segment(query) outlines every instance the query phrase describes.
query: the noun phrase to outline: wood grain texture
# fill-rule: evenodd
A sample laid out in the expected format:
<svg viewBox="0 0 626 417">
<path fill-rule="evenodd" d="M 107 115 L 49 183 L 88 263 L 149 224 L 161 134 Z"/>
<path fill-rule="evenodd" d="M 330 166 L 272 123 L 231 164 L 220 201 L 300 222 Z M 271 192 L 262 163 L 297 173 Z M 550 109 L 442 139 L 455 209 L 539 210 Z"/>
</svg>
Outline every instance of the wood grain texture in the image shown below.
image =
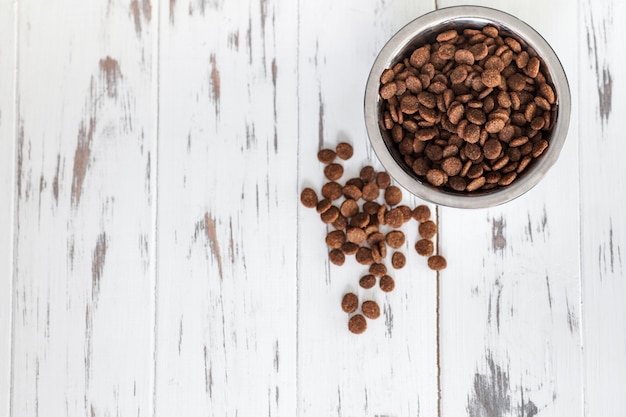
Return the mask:
<svg viewBox="0 0 626 417">
<path fill-rule="evenodd" d="M 15 182 L 15 96 L 14 92 L 15 82 L 16 49 L 15 26 L 15 4 L 11 2 L 2 2 L 0 6 L 0 25 L 3 29 L 3 34 L 0 38 L 0 211 L 0 417 L 9 417 L 10 397 L 11 357 L 11 339 L 13 259 L 13 221 Z"/>
<path fill-rule="evenodd" d="M 397 271 L 391 268 L 388 255 L 386 263 L 396 282 L 396 289 L 387 295 L 377 288 L 363 290 L 358 285 L 359 278 L 367 273 L 367 268 L 359 264 L 350 256 L 342 267 L 329 263 L 324 237 L 333 228 L 323 225 L 314 209 L 299 208 L 298 290 L 298 410 L 300 416 L 396 416 L 437 415 L 436 275 L 426 267 L 425 259 L 419 257 L 413 249 L 418 227 L 413 221 L 404 226 L 408 238 L 400 250 L 407 256 L 407 267 Z M 301 2 L 299 40 L 299 187 L 309 186 L 319 191 L 324 182 L 323 167 L 315 156 L 321 147 L 334 148 L 338 142 L 345 141 L 354 145 L 354 156 L 344 164 L 345 172 L 341 182 L 357 175 L 364 165 L 373 165 L 378 171 L 382 169 L 371 149 L 364 129 L 363 112 L 363 94 L 370 68 L 379 50 L 392 34 L 414 18 L 434 8 L 434 3 L 423 2 L 350 1 L 346 2 L 321 1 L 317 2 Z M 367 332 L 357 337 L 347 329 L 348 315 L 341 310 L 341 298 L 348 290 L 357 293 L 362 301 L 373 299 L 381 306 L 382 316 L 375 321 L 369 321 Z M 406 195 L 404 203 L 413 206 L 419 202 Z"/>
<path fill-rule="evenodd" d="M 440 208 L 440 247 L 448 259 L 449 268 L 441 273 L 440 310 L 442 415 L 494 416 L 583 415 L 582 390 L 580 292 L 578 206 L 578 126 L 573 122 L 560 159 L 538 186 L 513 202 L 490 209 L 472 211 Z M 577 9 L 565 1 L 539 2 L 496 2 L 482 1 L 473 3 L 495 7 L 521 18 L 541 33 L 552 45 L 566 70 L 573 96 L 572 120 L 577 120 L 578 48 L 571 40 L 577 38 Z M 440 8 L 461 3 L 454 1 L 439 1 Z M 560 15 L 558 27 L 552 20 L 555 15 Z"/>
<path fill-rule="evenodd" d="M 154 197 L 153 158 L 155 150 L 153 77 L 152 66 L 154 25 L 149 0 L 142 1 L 139 8 L 125 0 L 93 3 L 69 0 L 53 3 L 19 2 L 19 38 L 16 245 L 12 398 L 11 416 L 62 415 L 122 415 L 151 416 L 152 337 L 154 269 L 150 256 L 154 239 L 152 210 Z"/>
<path fill-rule="evenodd" d="M 156 416 L 188 415 L 195 416 L 293 415 L 296 401 L 296 307 L 297 179 L 295 175 L 297 163 L 297 3 L 280 1 L 176 1 L 161 9 L 161 28 L 158 197 L 157 360 L 155 394 Z"/>
<path fill-rule="evenodd" d="M 622 126 L 626 103 L 621 93 L 625 90 L 626 54 L 620 40 L 625 38 L 626 30 L 623 23 L 626 16 L 625 3 L 608 1 L 594 2 L 583 0 L 581 5 L 579 45 L 581 81 L 580 88 L 580 129 L 582 141 L 580 145 L 581 249 L 583 312 L 585 412 L 589 416 L 616 416 L 626 414 L 626 401 L 623 394 L 623 383 L 626 372 L 626 308 L 624 302 L 626 295 L 625 270 L 626 226 L 623 199 L 626 189 L 626 179 L 614 169 L 622 166 L 621 158 L 626 152 Z"/>
</svg>

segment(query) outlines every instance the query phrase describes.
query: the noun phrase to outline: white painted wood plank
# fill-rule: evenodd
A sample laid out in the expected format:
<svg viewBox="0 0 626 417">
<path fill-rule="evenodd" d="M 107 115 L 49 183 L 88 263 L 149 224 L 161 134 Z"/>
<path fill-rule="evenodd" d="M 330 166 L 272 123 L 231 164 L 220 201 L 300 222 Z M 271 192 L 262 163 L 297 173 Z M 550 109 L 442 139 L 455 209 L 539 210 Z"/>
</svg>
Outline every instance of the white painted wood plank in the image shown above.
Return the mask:
<svg viewBox="0 0 626 417">
<path fill-rule="evenodd" d="M 13 226 L 15 170 L 15 102 L 14 92 L 15 84 L 15 59 L 16 49 L 15 28 L 15 9 L 16 5 L 12 2 L 1 2 L 0 7 L 0 25 L 3 29 L 3 34 L 0 38 L 0 197 L 0 253 L 0 417 L 9 417 L 11 364 L 11 327 L 13 263 Z"/>
<path fill-rule="evenodd" d="M 156 416 L 189 415 L 243 416 L 260 414 L 294 416 L 296 400 L 296 271 L 297 145 L 297 3 L 281 1 L 177 1 L 162 9 L 160 82 L 159 147 L 157 323 Z"/>
<path fill-rule="evenodd" d="M 388 295 L 377 289 L 365 290 L 359 288 L 358 279 L 368 271 L 350 256 L 341 268 L 329 263 L 325 235 L 332 229 L 324 226 L 315 211 L 301 206 L 299 210 L 298 284 L 298 408 L 300 416 L 367 416 L 437 416 L 436 275 L 426 267 L 425 259 L 418 256 L 413 249 L 418 226 L 412 221 L 404 226 L 408 239 L 402 249 L 407 257 L 407 267 L 398 271 L 390 270 L 396 281 L 396 289 Z M 382 169 L 371 149 L 364 127 L 363 112 L 363 95 L 368 74 L 375 57 L 389 37 L 412 19 L 434 8 L 431 2 L 319 1 L 301 2 L 299 40 L 299 187 L 311 186 L 319 192 L 324 182 L 321 164 L 316 160 L 317 151 L 323 147 L 333 148 L 340 140 L 353 143 L 354 157 L 343 164 L 345 169 L 343 181 L 358 175 L 360 168 L 368 164 Z M 384 312 L 377 321 L 369 321 L 367 331 L 361 335 L 352 335 L 347 328 L 348 315 L 341 310 L 341 298 L 346 291 L 358 292 L 361 301 L 374 298 Z M 405 194 L 405 203 L 413 206 L 419 202 Z"/>
<path fill-rule="evenodd" d="M 582 141 L 580 145 L 581 243 L 582 265 L 585 413 L 589 416 L 614 416 L 626 414 L 626 401 L 623 394 L 626 371 L 626 287 L 625 278 L 626 219 L 624 215 L 626 181 L 621 173 L 623 164 L 621 158 L 626 152 L 623 134 L 623 116 L 626 112 L 626 102 L 621 94 L 626 88 L 624 81 L 626 74 L 626 53 L 622 45 L 626 32 L 623 22 L 626 17 L 626 5 L 622 2 L 583 0 L 581 4 L 579 43 L 580 65 L 580 129 Z"/>
<path fill-rule="evenodd" d="M 440 311 L 442 416 L 483 416 L 582 415 L 579 244 L 578 211 L 578 125 L 578 49 L 574 40 L 578 38 L 577 8 L 566 1 L 539 2 L 482 1 L 473 3 L 494 7 L 513 14 L 535 27 L 552 45 L 564 65 L 572 91 L 572 126 L 559 161 L 537 187 L 513 202 L 487 210 L 466 211 L 440 208 L 440 248 L 448 258 L 448 269 L 441 272 Z M 468 2 L 438 1 L 441 7 Z M 559 16 L 558 25 L 554 24 L 554 16 Z"/>
<path fill-rule="evenodd" d="M 151 416 L 152 335 L 153 264 L 150 256 L 154 240 L 152 210 L 155 143 L 154 118 L 156 111 L 152 69 L 155 25 L 149 0 L 88 3 L 72 0 L 47 3 L 26 0 L 19 3 L 19 60 L 16 243 L 12 416 L 60 415 L 75 416 L 126 415 Z"/>
</svg>

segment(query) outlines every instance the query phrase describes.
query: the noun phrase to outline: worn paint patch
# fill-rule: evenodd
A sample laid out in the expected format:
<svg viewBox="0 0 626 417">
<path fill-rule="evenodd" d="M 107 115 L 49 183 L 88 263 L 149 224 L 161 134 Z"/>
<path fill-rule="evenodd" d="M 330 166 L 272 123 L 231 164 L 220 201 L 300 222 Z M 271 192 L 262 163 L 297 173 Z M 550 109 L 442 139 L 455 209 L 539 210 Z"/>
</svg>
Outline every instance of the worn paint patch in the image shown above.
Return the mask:
<svg viewBox="0 0 626 417">
<path fill-rule="evenodd" d="M 90 118 L 88 126 L 82 121 L 79 127 L 77 142 L 74 158 L 72 186 L 71 193 L 71 201 L 73 206 L 76 207 L 80 202 L 85 176 L 87 172 L 94 132 L 96 122 L 94 117 Z"/>
<path fill-rule="evenodd" d="M 171 24 L 174 24 L 175 18 L 175 10 L 176 0 L 169 0 L 169 19 Z"/>
<path fill-rule="evenodd" d="M 18 131 L 17 144 L 17 182 L 18 198 L 21 199 L 22 195 L 22 181 L 23 173 L 24 151 L 24 136 L 25 138 L 23 122 L 20 122 L 20 127 Z"/>
<path fill-rule="evenodd" d="M 130 11 L 132 15 L 134 21 L 136 33 L 138 36 L 141 35 L 142 29 L 142 19 L 149 23 L 151 19 L 152 6 L 149 0 L 133 0 L 130 5 Z"/>
<path fill-rule="evenodd" d="M 220 100 L 221 94 L 220 73 L 217 67 L 217 63 L 215 54 L 213 52 L 210 56 L 210 65 L 211 69 L 210 74 L 210 86 L 211 90 L 210 92 L 210 96 L 215 106 L 216 118 L 219 114 Z"/>
<path fill-rule="evenodd" d="M 208 214 L 210 213 L 205 213 L 204 222 L 205 220 L 205 231 L 210 247 L 211 251 L 217 262 L 220 279 L 224 278 L 223 277 L 222 259 L 221 254 L 219 243 L 218 241 L 216 228 L 215 219 Z"/>
<path fill-rule="evenodd" d="M 57 157 L 57 161 L 55 173 L 52 184 L 52 190 L 54 199 L 56 204 L 58 205 L 59 191 L 59 182 L 60 160 L 60 154 L 58 154 Z"/>
<path fill-rule="evenodd" d="M 103 232 L 98 236 L 92 256 L 92 297 L 94 301 L 97 301 L 100 290 L 100 285 L 106 259 L 107 247 L 107 237 L 105 232 Z"/>
<path fill-rule="evenodd" d="M 118 92 L 117 88 L 120 80 L 122 76 L 119 65 L 118 61 L 108 56 L 99 61 L 100 74 L 100 78 L 104 83 L 107 95 L 111 98 L 117 98 Z"/>
<path fill-rule="evenodd" d="M 506 240 L 504 236 L 505 220 L 501 217 L 498 219 L 492 219 L 492 248 L 494 252 L 501 251 L 506 247 Z"/>
<path fill-rule="evenodd" d="M 524 387 L 516 387 L 520 394 L 520 401 L 513 401 L 513 388 L 511 387 L 509 374 L 507 369 L 496 363 L 490 352 L 486 356 L 486 369 L 482 372 L 477 371 L 474 376 L 474 380 L 472 393 L 468 398 L 467 410 L 470 417 L 502 417 L 511 415 L 527 417 L 534 417 L 538 412 L 537 406 L 529 399 L 524 395 L 525 391 Z"/>
<path fill-rule="evenodd" d="M 324 118 L 325 108 L 322 96 L 321 89 L 318 92 L 318 100 L 319 104 L 318 113 L 318 141 L 319 149 L 323 149 L 324 139 Z"/>
<path fill-rule="evenodd" d="M 590 9 L 588 16 L 589 20 L 585 26 L 586 30 L 587 48 L 591 66 L 595 73 L 598 99 L 598 110 L 603 127 L 605 126 L 611 113 L 612 107 L 612 101 L 613 79 L 608 63 L 604 59 L 601 63 L 600 58 L 607 55 L 606 50 L 609 40 L 609 31 L 612 25 L 612 19 L 613 13 L 610 11 L 601 14 L 608 17 L 602 19 L 598 29 L 595 25 L 593 13 Z M 600 37 L 600 42 L 597 38 Z"/>
</svg>

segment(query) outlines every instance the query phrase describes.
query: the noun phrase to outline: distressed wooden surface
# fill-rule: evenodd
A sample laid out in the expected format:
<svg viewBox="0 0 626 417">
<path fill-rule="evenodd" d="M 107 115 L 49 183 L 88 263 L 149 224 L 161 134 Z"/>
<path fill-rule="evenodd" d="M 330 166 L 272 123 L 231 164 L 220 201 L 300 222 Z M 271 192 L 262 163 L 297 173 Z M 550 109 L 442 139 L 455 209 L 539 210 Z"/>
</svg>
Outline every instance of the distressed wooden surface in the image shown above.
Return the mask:
<svg viewBox="0 0 626 417">
<path fill-rule="evenodd" d="M 364 269 L 350 258 L 342 268 L 329 263 L 324 238 L 327 230 L 315 212 L 299 205 L 298 194 L 305 185 L 319 189 L 324 182 L 316 151 L 344 140 L 354 145 L 355 156 L 345 164 L 347 179 L 368 163 L 381 170 L 366 138 L 361 102 L 370 65 L 386 40 L 404 24 L 428 11 L 465 2 L 450 0 L 391 2 L 381 0 L 296 2 L 284 0 L 111 0 L 92 5 L 76 0 L 49 3 L 19 0 L 0 3 L 0 256 L 0 417 L 45 415 L 90 416 L 252 415 L 293 416 L 625 416 L 623 382 L 626 376 L 626 292 L 623 247 L 626 242 L 626 222 L 622 216 L 625 187 L 620 158 L 626 151 L 618 119 L 625 109 L 626 53 L 621 46 L 626 6 L 618 1 L 469 1 L 512 13 L 531 24 L 552 44 L 566 70 L 572 92 L 572 123 L 560 160 L 539 185 L 515 201 L 495 208 L 471 211 L 429 206 L 439 223 L 438 249 L 449 260 L 446 271 L 431 273 L 412 247 L 417 237 L 415 222 L 406 225 L 408 266 L 394 273 L 397 289 L 390 294 L 357 288 Z M 359 337 L 350 334 L 339 301 L 348 288 L 379 302 L 383 315 Z M 413 206 L 422 202 L 405 192 L 404 203 Z"/>
<path fill-rule="evenodd" d="M 13 215 L 15 176 L 14 158 L 15 152 L 14 130 L 15 122 L 14 90 L 15 86 L 15 8 L 13 2 L 1 2 L 0 7 L 0 25 L 3 29 L 3 34 L 0 38 L 0 416 L 9 416 L 11 369 L 11 328 L 13 261 Z"/>
</svg>

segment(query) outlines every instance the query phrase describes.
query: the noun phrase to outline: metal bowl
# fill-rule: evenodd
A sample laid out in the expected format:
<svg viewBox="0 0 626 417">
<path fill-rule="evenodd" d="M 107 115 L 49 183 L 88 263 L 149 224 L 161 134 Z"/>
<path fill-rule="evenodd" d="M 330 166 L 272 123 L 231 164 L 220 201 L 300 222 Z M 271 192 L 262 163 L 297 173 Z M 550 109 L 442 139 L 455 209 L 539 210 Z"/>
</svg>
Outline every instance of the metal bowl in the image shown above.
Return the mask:
<svg viewBox="0 0 626 417">
<path fill-rule="evenodd" d="M 417 18 L 398 31 L 383 47 L 373 64 L 366 86 L 364 102 L 365 119 L 368 136 L 377 156 L 384 167 L 399 184 L 418 197 L 436 204 L 460 208 L 481 208 L 499 205 L 519 197 L 537 184 L 557 159 L 564 144 L 569 126 L 571 107 L 570 91 L 565 72 L 557 56 L 546 40 L 527 24 L 513 16 L 494 9 L 475 6 L 459 6 L 437 10 Z M 501 33 L 516 39 L 524 46 L 530 55 L 539 57 L 546 77 L 553 85 L 557 99 L 555 121 L 546 151 L 529 166 L 524 173 L 509 185 L 487 191 L 470 193 L 460 193 L 438 188 L 419 178 L 405 162 L 394 145 L 389 133 L 381 128 L 383 102 L 379 95 L 380 77 L 384 70 L 403 60 L 410 52 L 428 42 L 432 42 L 438 33 L 450 29 L 481 28 L 487 25 L 492 25 L 498 28 Z"/>
</svg>

